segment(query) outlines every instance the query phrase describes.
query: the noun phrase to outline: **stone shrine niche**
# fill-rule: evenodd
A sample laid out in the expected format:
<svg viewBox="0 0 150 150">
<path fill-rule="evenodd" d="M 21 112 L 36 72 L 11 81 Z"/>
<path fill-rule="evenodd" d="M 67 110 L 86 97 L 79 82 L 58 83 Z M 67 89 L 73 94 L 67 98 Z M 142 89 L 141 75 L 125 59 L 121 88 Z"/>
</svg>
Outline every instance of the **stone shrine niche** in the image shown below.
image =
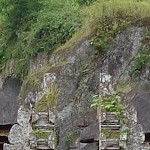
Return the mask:
<svg viewBox="0 0 150 150">
<path fill-rule="evenodd" d="M 57 94 L 55 90 L 56 87 L 55 86 L 56 74 L 54 73 L 45 73 L 43 77 L 43 80 L 41 84 L 41 91 L 38 91 L 36 94 L 35 107 L 32 107 L 32 120 L 31 122 L 33 131 L 30 134 L 29 141 L 30 149 L 35 150 L 43 150 L 41 149 L 50 150 L 54 150 L 55 148 L 56 141 L 55 128 L 55 119 L 56 115 L 55 111 L 56 100 L 54 95 Z"/>
<path fill-rule="evenodd" d="M 19 103 L 17 101 L 17 97 L 18 95 L 22 84 L 21 81 L 15 78 L 7 77 L 4 82 L 3 81 L 2 88 L 0 90 L 0 149 L 3 150 L 3 144 L 5 143 L 9 143 L 8 139 L 8 135 L 12 126 L 16 123 L 17 123 L 17 112 L 19 107 Z"/>
</svg>

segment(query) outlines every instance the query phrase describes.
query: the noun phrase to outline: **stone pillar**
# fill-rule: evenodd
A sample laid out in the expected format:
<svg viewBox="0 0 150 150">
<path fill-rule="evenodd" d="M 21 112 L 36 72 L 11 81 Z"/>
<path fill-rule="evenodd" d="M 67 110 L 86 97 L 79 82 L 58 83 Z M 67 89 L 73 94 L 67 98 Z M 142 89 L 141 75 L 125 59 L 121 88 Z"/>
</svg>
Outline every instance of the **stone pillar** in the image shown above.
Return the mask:
<svg viewBox="0 0 150 150">
<path fill-rule="evenodd" d="M 30 150 L 29 143 L 28 144 L 29 135 L 32 131 L 32 129 L 29 122 L 30 120 L 31 114 L 31 110 L 26 108 L 23 105 L 19 107 L 17 121 L 18 124 L 13 125 L 8 136 L 8 141 L 9 139 L 10 144 L 4 144 L 4 150 Z"/>
</svg>

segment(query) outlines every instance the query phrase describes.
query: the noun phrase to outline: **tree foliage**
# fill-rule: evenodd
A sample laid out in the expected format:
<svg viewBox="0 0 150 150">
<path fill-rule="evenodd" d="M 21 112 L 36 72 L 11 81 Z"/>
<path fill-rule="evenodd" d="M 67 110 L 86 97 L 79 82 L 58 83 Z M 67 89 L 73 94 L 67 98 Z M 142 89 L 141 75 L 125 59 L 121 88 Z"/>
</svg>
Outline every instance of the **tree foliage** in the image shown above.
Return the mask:
<svg viewBox="0 0 150 150">
<path fill-rule="evenodd" d="M 90 37 L 95 33 L 96 33 L 93 39 L 93 44 L 96 48 L 96 53 L 98 53 L 104 49 L 106 49 L 109 44 L 110 40 L 110 36 L 113 37 L 117 33 L 122 31 L 124 26 L 128 27 L 134 24 L 139 25 L 144 24 L 149 22 L 150 11 L 149 6 L 150 5 L 149 0 L 143 0 L 142 2 L 138 2 L 134 0 L 107 0 L 109 1 L 101 0 L 0 0 L 0 69 L 6 68 L 6 62 L 11 59 L 15 59 L 15 65 L 16 71 L 12 72 L 17 76 L 23 76 L 27 74 L 29 60 L 34 57 L 40 52 L 47 51 L 45 52 L 52 53 L 56 49 L 65 43 L 70 39 L 71 42 L 67 42 L 69 46 L 64 45 L 64 47 L 68 49 L 73 46 L 81 40 L 86 37 Z M 76 32 L 74 38 L 71 39 L 72 36 Z M 79 33 L 75 31 L 79 29 Z"/>
<path fill-rule="evenodd" d="M 97 0 L 77 0 L 77 3 L 82 6 L 85 5 L 89 5 L 93 2 Z"/>
<path fill-rule="evenodd" d="M 27 69 L 28 60 L 32 57 L 37 55 L 38 52 L 43 51 L 51 52 L 56 48 L 63 44 L 72 37 L 73 34 L 80 25 L 79 6 L 72 1 L 66 0 L 67 1 L 61 0 L 56 0 L 58 1 L 50 0 L 0 0 L 0 9 L 1 7 L 0 16 L 1 19 L 0 24 L 0 35 L 1 33 L 0 42 L 0 63 L 1 69 L 9 59 L 14 58 L 16 59 L 18 67 L 17 66 L 18 70 L 17 74 L 20 75 L 25 73 Z"/>
<path fill-rule="evenodd" d="M 100 97 L 96 95 L 93 97 L 93 101 L 92 102 L 91 107 L 97 107 L 101 106 L 105 108 L 107 112 L 112 112 L 117 113 L 115 114 L 119 116 L 123 116 L 123 115 L 125 111 L 125 107 L 121 104 L 121 97 L 116 93 L 115 93 L 111 95 L 107 95 L 101 98 Z"/>
</svg>

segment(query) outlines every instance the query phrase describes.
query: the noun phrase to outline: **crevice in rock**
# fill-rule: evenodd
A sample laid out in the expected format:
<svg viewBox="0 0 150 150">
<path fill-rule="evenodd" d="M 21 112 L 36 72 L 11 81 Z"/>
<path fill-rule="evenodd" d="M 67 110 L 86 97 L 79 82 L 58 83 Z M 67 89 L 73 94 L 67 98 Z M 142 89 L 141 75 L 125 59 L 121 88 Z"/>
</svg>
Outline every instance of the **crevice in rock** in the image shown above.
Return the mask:
<svg viewBox="0 0 150 150">
<path fill-rule="evenodd" d="M 13 125 L 14 124 L 9 124 L 5 125 L 0 125 L 0 130 L 10 130 Z"/>
<path fill-rule="evenodd" d="M 80 128 L 85 128 L 89 126 L 87 125 L 80 124 L 76 126 Z"/>
<path fill-rule="evenodd" d="M 6 136 L 0 136 L 0 150 L 3 150 L 3 146 L 5 142 L 6 143 L 9 144 L 8 137 Z"/>
<path fill-rule="evenodd" d="M 150 132 L 146 133 L 145 134 L 145 142 L 150 143 Z"/>
<path fill-rule="evenodd" d="M 86 139 L 80 140 L 80 143 L 94 143 L 94 141 L 95 143 L 94 138 L 90 138 L 92 139 Z"/>
<path fill-rule="evenodd" d="M 12 126 L 11 124 L 7 125 L 1 125 L 0 128 L 0 150 L 3 150 L 3 146 L 5 142 L 6 143 L 9 144 L 8 137 L 9 132 Z"/>
</svg>

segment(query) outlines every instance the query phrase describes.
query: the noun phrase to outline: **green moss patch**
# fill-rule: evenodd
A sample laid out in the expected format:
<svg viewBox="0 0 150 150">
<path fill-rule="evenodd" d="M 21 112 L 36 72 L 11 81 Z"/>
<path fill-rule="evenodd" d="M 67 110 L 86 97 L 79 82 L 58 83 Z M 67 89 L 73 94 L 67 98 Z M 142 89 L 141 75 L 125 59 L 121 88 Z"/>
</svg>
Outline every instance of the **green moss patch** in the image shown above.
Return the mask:
<svg viewBox="0 0 150 150">
<path fill-rule="evenodd" d="M 127 93 L 133 90 L 134 88 L 135 90 L 136 84 L 137 83 L 132 82 L 125 81 L 121 82 L 117 85 L 116 90 L 117 93 L 121 92 L 126 93 Z"/>
<path fill-rule="evenodd" d="M 131 67 L 130 75 L 133 76 L 133 75 L 137 77 L 140 76 L 141 73 L 144 68 L 146 68 L 147 63 L 150 62 L 150 48 L 148 47 L 149 48 L 144 48 L 144 46 L 135 58 L 133 62 L 132 69 Z"/>
<path fill-rule="evenodd" d="M 102 134 L 105 135 L 103 136 L 109 139 L 119 139 L 120 135 L 120 132 L 116 130 L 102 130 Z"/>
<path fill-rule="evenodd" d="M 46 92 L 42 98 L 43 99 L 41 99 L 37 102 L 35 106 L 35 110 L 38 112 L 46 112 L 50 109 L 48 108 L 54 108 L 56 105 L 56 101 L 58 94 L 57 86 L 54 84 L 47 90 L 49 91 L 46 91 Z"/>
<path fill-rule="evenodd" d="M 70 133 L 65 143 L 66 143 L 66 150 L 70 150 L 71 149 L 71 145 L 72 147 L 73 145 L 79 136 L 78 133 L 74 132 L 75 133 Z"/>
<path fill-rule="evenodd" d="M 48 131 L 44 132 L 46 131 L 41 131 L 37 129 L 33 131 L 33 133 L 36 137 L 38 139 L 48 139 L 49 136 L 55 133 L 52 131 Z"/>
<path fill-rule="evenodd" d="M 47 66 L 40 69 L 31 75 L 27 77 L 24 81 L 20 92 L 19 95 L 18 99 L 21 101 L 25 101 L 24 100 L 29 92 L 34 91 L 38 91 L 42 90 L 39 88 L 41 88 L 40 86 L 41 84 L 45 73 L 51 72 L 54 73 L 58 71 L 60 71 L 63 66 L 67 65 L 67 62 L 59 62 L 59 63 L 52 65 L 47 65 Z"/>
</svg>

